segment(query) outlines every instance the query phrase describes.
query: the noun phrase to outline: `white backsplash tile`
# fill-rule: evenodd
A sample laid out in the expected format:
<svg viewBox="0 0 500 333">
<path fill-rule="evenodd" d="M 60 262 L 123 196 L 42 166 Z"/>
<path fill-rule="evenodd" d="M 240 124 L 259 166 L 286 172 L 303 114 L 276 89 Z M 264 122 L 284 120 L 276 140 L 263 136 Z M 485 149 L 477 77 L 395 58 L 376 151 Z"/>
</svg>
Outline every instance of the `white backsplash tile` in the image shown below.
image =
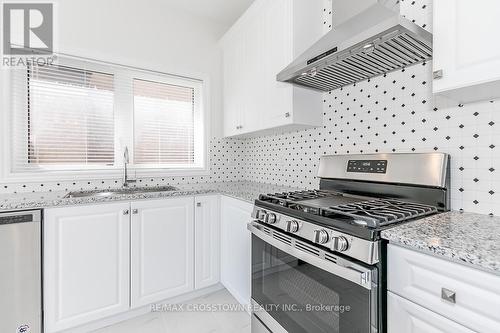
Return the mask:
<svg viewBox="0 0 500 333">
<path fill-rule="evenodd" d="M 140 178 L 135 186 L 148 186 L 177 185 L 197 183 L 228 181 L 241 180 L 244 175 L 244 142 L 239 140 L 223 139 L 214 138 L 210 142 L 208 155 L 210 159 L 210 168 L 209 175 L 205 176 L 165 177 Z M 115 188 L 121 186 L 122 179 L 94 179 L 92 180 L 85 180 L 41 182 L 33 182 L 0 184 L 0 194 L 11 193 L 57 191 L 92 190 L 96 189 Z"/>
<path fill-rule="evenodd" d="M 210 175 L 203 177 L 176 177 L 143 179 L 140 184 L 148 185 L 179 184 L 231 180 L 247 180 L 306 188 L 316 188 L 319 182 L 316 176 L 320 156 L 324 154 L 341 154 L 389 152 L 428 152 L 437 151 L 449 153 L 452 157 L 451 168 L 451 203 L 453 209 L 463 209 L 471 212 L 500 214 L 499 196 L 500 192 L 500 101 L 478 103 L 461 106 L 451 104 L 445 107 L 436 108 L 432 91 L 432 63 L 424 63 L 324 94 L 323 126 L 318 128 L 241 140 L 229 139 L 212 139 L 210 147 Z M 110 180 L 59 182 L 28 184 L 0 184 L 0 193 L 104 188 L 117 186 L 120 181 Z M 402 0 L 401 4 L 406 17 L 432 32 L 432 0 Z M 325 0 L 325 29 L 331 28 L 331 0 Z"/>
<path fill-rule="evenodd" d="M 320 155 L 325 154 L 339 154 L 393 152 L 428 152 L 437 151 L 449 153 L 452 157 L 451 167 L 452 183 L 451 190 L 452 208 L 475 212 L 500 214 L 498 199 L 500 188 L 500 101 L 476 103 L 463 106 L 452 105 L 436 109 L 432 92 L 432 63 L 424 63 L 324 94 L 324 119 L 322 128 L 245 140 L 245 179 L 276 184 L 313 188 L 319 185 L 315 176 Z M 432 32 L 432 0 L 403 0 L 401 4 L 406 17 Z"/>
</svg>

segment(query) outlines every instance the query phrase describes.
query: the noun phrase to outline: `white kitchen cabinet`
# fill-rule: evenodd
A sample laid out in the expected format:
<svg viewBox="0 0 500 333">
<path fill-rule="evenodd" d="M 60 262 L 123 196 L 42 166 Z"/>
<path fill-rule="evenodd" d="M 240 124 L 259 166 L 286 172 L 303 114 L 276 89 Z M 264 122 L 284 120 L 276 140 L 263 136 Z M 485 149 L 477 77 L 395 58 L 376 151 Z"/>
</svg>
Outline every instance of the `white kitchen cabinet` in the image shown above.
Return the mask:
<svg viewBox="0 0 500 333">
<path fill-rule="evenodd" d="M 441 0 L 433 2 L 434 25 L 433 32 L 433 66 L 436 77 L 433 82 L 433 92 L 438 95 L 446 97 L 461 103 L 492 99 L 500 97 L 500 44 L 496 42 L 500 28 L 500 0 L 484 0 L 479 3 L 474 1 L 464 0 Z"/>
<path fill-rule="evenodd" d="M 44 319 L 45 332 L 55 332 L 74 327 L 95 320 L 123 312 L 129 309 L 129 203 L 116 203 L 112 204 L 46 209 L 44 213 L 44 236 L 43 277 Z"/>
<path fill-rule="evenodd" d="M 194 290 L 194 201 L 192 197 L 132 202 L 131 207 L 132 216 L 131 221 L 131 306 L 135 308 L 189 292 Z"/>
<path fill-rule="evenodd" d="M 308 0 L 257 0 L 253 4 L 222 39 L 224 80 L 224 136 L 249 136 L 256 132 L 267 132 L 279 129 L 295 129 L 320 126 L 322 122 L 322 93 L 276 81 L 276 75 L 318 39 L 323 35 L 322 17 L 322 1 L 312 2 Z"/>
<path fill-rule="evenodd" d="M 218 195 L 208 195 L 195 197 L 195 222 L 194 229 L 195 273 L 195 289 L 201 289 L 218 283 L 220 278 L 220 199 Z"/>
<path fill-rule="evenodd" d="M 237 63 L 244 55 L 244 40 L 240 39 L 236 39 L 231 43 L 231 47 L 224 48 L 224 81 L 223 85 L 224 97 L 224 115 L 223 130 L 225 136 L 232 136 L 241 133 L 240 124 L 242 124 L 242 120 L 241 116 L 244 114 L 245 84 L 243 76 L 240 75 Z M 245 131 L 247 131 L 248 124 L 245 124 Z"/>
<path fill-rule="evenodd" d="M 453 262 L 405 248 L 389 244 L 387 252 L 388 286 L 389 291 L 421 307 L 427 308 L 433 312 L 473 331 L 483 333 L 498 332 L 500 327 L 500 280 L 500 276 Z M 390 320 L 397 320 L 390 317 L 401 317 L 399 312 L 393 312 L 389 309 L 388 315 Z M 446 332 L 453 330 L 442 330 Z"/>
<path fill-rule="evenodd" d="M 251 234 L 247 229 L 247 223 L 251 220 L 251 216 L 253 205 L 247 202 L 223 196 L 221 200 L 221 282 L 232 295 L 238 300 L 240 304 L 249 305 L 251 296 Z"/>
<path fill-rule="evenodd" d="M 392 293 L 388 292 L 387 300 L 388 316 L 387 325 L 388 333 L 471 333 L 475 332 L 431 311 Z"/>
</svg>

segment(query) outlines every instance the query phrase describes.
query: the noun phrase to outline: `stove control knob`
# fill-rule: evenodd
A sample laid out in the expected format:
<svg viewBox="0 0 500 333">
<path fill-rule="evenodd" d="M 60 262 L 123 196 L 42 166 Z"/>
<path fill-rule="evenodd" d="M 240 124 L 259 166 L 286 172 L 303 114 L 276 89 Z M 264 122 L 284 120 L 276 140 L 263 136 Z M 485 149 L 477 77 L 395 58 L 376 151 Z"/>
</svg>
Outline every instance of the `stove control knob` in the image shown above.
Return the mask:
<svg viewBox="0 0 500 333">
<path fill-rule="evenodd" d="M 261 209 L 259 209 L 256 214 L 256 218 L 261 221 L 265 221 L 266 215 L 266 211 Z"/>
<path fill-rule="evenodd" d="M 287 221 L 286 226 L 286 231 L 288 232 L 295 233 L 299 230 L 300 226 L 298 221 L 294 220 L 289 220 L 291 221 Z"/>
<path fill-rule="evenodd" d="M 277 220 L 276 214 L 272 213 L 267 213 L 269 214 L 266 214 L 265 218 L 265 222 L 269 224 L 274 224 L 278 221 Z"/>
<path fill-rule="evenodd" d="M 329 236 L 328 232 L 324 229 L 319 229 L 321 230 L 315 230 L 314 233 L 314 243 L 320 244 L 324 244 L 328 242 L 330 237 Z"/>
<path fill-rule="evenodd" d="M 338 252 L 342 252 L 347 250 L 349 247 L 349 243 L 347 238 L 343 236 L 337 236 L 339 237 L 335 237 L 333 241 L 333 250 Z"/>
</svg>

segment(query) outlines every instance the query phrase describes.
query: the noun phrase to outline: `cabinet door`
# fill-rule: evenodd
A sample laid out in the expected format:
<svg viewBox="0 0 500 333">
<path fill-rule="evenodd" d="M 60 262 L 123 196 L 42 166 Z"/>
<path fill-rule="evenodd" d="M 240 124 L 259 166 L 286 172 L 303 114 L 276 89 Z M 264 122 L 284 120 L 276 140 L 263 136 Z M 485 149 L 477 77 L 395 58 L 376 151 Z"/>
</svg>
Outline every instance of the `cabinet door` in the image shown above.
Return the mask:
<svg viewBox="0 0 500 333">
<path fill-rule="evenodd" d="M 221 253 L 222 257 L 221 268 L 221 281 L 231 294 L 242 304 L 249 305 L 251 296 L 251 233 L 246 229 L 247 224 L 251 219 L 251 213 L 253 208 L 252 204 L 239 200 L 226 197 L 223 196 L 221 200 L 221 226 L 222 230 Z"/>
<path fill-rule="evenodd" d="M 396 294 L 452 320 L 477 332 L 486 333 L 492 332 L 494 328 L 500 327 L 500 282 L 500 276 L 437 257 L 395 245 L 389 244 L 387 248 L 387 289 Z M 443 294 L 454 292 L 455 297 L 452 301 L 443 299 Z"/>
<path fill-rule="evenodd" d="M 125 311 L 129 309 L 129 236 L 130 226 L 129 203 L 118 203 L 65 208 L 47 209 L 44 213 L 44 254 L 43 258 L 44 276 L 44 325 L 47 332 L 54 332 L 70 328 Z"/>
<path fill-rule="evenodd" d="M 200 196 L 195 198 L 195 289 L 201 289 L 215 284 L 219 282 L 220 270 L 220 202 L 218 194 L 209 196 Z"/>
<path fill-rule="evenodd" d="M 306 0 L 256 0 L 228 32 L 223 38 L 224 96 L 224 136 L 234 136 L 281 127 L 296 128 L 322 125 L 322 99 L 320 93 L 310 93 L 311 90 L 303 89 L 299 90 L 288 83 L 277 82 L 276 75 L 288 65 L 298 55 L 320 37 L 322 30 L 322 1 L 313 2 Z"/>
<path fill-rule="evenodd" d="M 479 5 L 476 1 L 462 0 L 440 0 L 433 3 L 434 21 L 433 61 L 434 71 L 443 70 L 442 78 L 434 80 L 433 85 L 434 94 L 459 89 L 468 88 L 458 93 L 463 102 L 498 96 L 500 96 L 498 83 L 492 86 L 486 83 L 500 80 L 500 44 L 495 42 L 498 38 L 498 32 L 500 28 L 500 0 L 482 0 Z"/>
<path fill-rule="evenodd" d="M 138 307 L 156 302 L 194 290 L 194 262 L 193 197 L 147 201 L 132 202 L 131 207 L 132 211 L 131 228 L 131 301 L 132 307 Z"/>
<path fill-rule="evenodd" d="M 223 71 L 224 103 L 224 136 L 231 136 L 241 133 L 241 110 L 243 106 L 243 103 L 241 99 L 243 80 L 241 76 L 241 71 L 243 71 L 241 64 L 241 58 L 244 52 L 243 47 L 243 40 L 233 37 L 225 42 L 223 49 Z"/>
<path fill-rule="evenodd" d="M 292 62 L 293 58 L 293 20 L 292 13 L 293 1 L 285 0 L 274 0 L 265 5 L 260 16 L 261 38 L 263 43 L 264 57 L 262 61 L 261 87 L 264 91 L 262 114 L 263 120 L 267 128 L 277 127 L 293 122 L 293 86 L 288 83 L 279 82 L 275 79 L 277 74 Z"/>
<path fill-rule="evenodd" d="M 388 333 L 473 333 L 473 331 L 454 322 L 433 312 L 394 294 L 388 291 L 387 301 L 388 313 Z"/>
<path fill-rule="evenodd" d="M 268 92 L 266 92 L 263 84 L 263 61 L 264 53 L 268 51 L 264 49 L 261 23 L 258 14 L 249 19 L 241 29 L 241 34 L 240 38 L 243 43 L 243 54 L 241 58 L 241 68 L 238 74 L 243 77 L 241 89 L 241 100 L 243 103 L 241 110 L 241 132 L 246 133 L 253 132 L 262 129 L 262 116 L 265 114 L 264 105 Z"/>
</svg>

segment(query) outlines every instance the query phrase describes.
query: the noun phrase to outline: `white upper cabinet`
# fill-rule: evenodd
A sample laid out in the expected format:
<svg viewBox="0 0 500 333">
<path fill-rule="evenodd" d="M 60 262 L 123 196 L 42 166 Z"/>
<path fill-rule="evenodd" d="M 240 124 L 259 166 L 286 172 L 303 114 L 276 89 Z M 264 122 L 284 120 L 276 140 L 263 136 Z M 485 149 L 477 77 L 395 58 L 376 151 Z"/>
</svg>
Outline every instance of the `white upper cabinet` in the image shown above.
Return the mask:
<svg viewBox="0 0 500 333">
<path fill-rule="evenodd" d="M 438 95 L 446 97 L 461 103 L 492 99 L 500 97 L 500 43 L 497 42 L 500 29 L 500 0 L 483 0 L 479 2 L 467 0 L 439 0 L 433 2 L 434 10 L 434 16 L 433 23 L 434 27 L 433 56 L 434 78 L 433 85 L 433 92 Z"/>
<path fill-rule="evenodd" d="M 322 93 L 276 81 L 276 75 L 318 39 L 323 35 L 322 15 L 322 1 L 298 0 L 257 0 L 253 4 L 222 39 L 224 80 L 224 136 L 248 136 L 252 133 L 267 131 L 279 128 L 295 129 L 322 125 Z"/>
<path fill-rule="evenodd" d="M 131 223 L 131 304 L 133 308 L 142 306 L 186 293 L 194 289 L 194 209 L 193 205 L 194 201 L 192 197 L 132 202 L 131 207 L 132 216 Z"/>
<path fill-rule="evenodd" d="M 45 332 L 58 332 L 129 310 L 129 202 L 109 204 L 49 209 L 44 210 L 44 237 L 43 276 L 44 320 Z"/>
</svg>

